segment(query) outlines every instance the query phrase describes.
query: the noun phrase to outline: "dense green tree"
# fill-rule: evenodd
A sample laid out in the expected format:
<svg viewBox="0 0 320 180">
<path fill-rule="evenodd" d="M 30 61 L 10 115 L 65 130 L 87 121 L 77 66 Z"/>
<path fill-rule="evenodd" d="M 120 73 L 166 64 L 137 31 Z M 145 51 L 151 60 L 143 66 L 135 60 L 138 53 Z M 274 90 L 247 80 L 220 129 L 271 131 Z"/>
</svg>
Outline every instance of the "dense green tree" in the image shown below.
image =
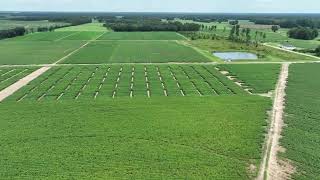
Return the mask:
<svg viewBox="0 0 320 180">
<path fill-rule="evenodd" d="M 281 28 L 277 25 L 273 25 L 271 28 L 273 32 L 276 32 Z"/>
<path fill-rule="evenodd" d="M 315 50 L 316 55 L 320 57 L 320 46 L 318 46 Z"/>
<path fill-rule="evenodd" d="M 291 38 L 297 39 L 310 40 L 315 39 L 319 34 L 317 29 L 306 28 L 302 27 L 297 27 L 299 28 L 294 28 L 289 30 L 288 32 L 288 36 Z"/>
<path fill-rule="evenodd" d="M 6 30 L 1 30 L 0 33 L 0 39 L 3 39 L 10 38 L 18 36 L 22 36 L 26 33 L 26 29 L 23 27 L 15 27 L 17 28 Z"/>
</svg>

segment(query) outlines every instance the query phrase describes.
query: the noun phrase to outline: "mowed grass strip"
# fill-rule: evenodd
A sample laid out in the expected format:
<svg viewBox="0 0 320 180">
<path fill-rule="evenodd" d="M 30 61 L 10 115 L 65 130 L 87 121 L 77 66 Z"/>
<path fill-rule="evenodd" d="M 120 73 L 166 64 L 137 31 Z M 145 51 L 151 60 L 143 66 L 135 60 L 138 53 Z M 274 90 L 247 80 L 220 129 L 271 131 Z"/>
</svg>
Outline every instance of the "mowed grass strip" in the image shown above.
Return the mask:
<svg viewBox="0 0 320 180">
<path fill-rule="evenodd" d="M 320 118 L 320 84 L 316 77 L 320 76 L 319 70 L 320 66 L 319 64 L 291 64 L 289 70 L 289 74 L 288 85 L 286 91 L 286 106 L 285 111 L 287 115 L 285 117 L 285 126 L 282 139 L 281 140 L 281 145 L 287 150 L 280 155 L 290 160 L 297 169 L 292 179 L 320 179 L 320 128 L 319 124 Z"/>
<path fill-rule="evenodd" d="M 109 63 L 155 63 L 178 62 L 211 62 L 211 60 L 201 54 L 192 48 L 177 43 L 172 41 L 113 41 L 103 42 L 93 42 L 61 63 L 72 64 L 80 64 L 84 63 L 91 64 L 102 63 L 100 64 Z"/>
<path fill-rule="evenodd" d="M 259 166 L 267 116 L 266 112 L 271 104 L 268 98 L 253 96 L 236 96 L 234 97 L 208 97 L 204 98 L 180 97 L 147 99 L 143 98 L 123 98 L 115 100 L 108 99 L 93 101 L 64 101 L 54 102 L 44 101 L 36 103 L 32 102 L 9 102 L 0 104 L 0 142 L 1 146 L 0 159 L 0 179 L 37 179 L 45 177 L 51 179 L 69 178 L 84 179 L 101 179 L 172 179 L 248 179 L 255 175 L 255 171 L 248 172 L 249 167 Z"/>
<path fill-rule="evenodd" d="M 219 65 L 218 67 L 220 71 L 224 71 L 229 72 L 228 76 L 232 76 L 232 77 L 236 78 L 237 81 L 243 84 L 243 86 L 248 87 L 251 92 L 254 93 L 267 93 L 274 90 L 279 76 L 280 70 L 280 64 L 236 64 L 234 65 Z"/>
<path fill-rule="evenodd" d="M 149 97 L 149 98 L 161 96 L 205 96 L 228 95 L 248 95 L 244 90 L 236 89 L 240 88 L 221 74 L 222 77 L 215 76 L 210 73 L 200 65 L 134 65 L 105 65 L 101 66 L 82 66 L 60 67 L 55 67 L 21 89 L 12 96 L 7 99 L 16 101 L 29 100 L 44 100 L 49 99 L 53 100 L 88 99 L 99 99 L 123 97 Z M 214 69 L 214 65 L 207 65 L 206 68 L 210 69 Z"/>
<path fill-rule="evenodd" d="M 97 40 L 185 40 L 187 39 L 183 36 L 175 32 L 110 32 L 105 34 Z"/>
<path fill-rule="evenodd" d="M 18 65 L 39 64 L 43 64 L 52 63 L 57 61 L 68 54 L 77 49 L 86 42 L 76 41 L 59 41 L 55 42 L 45 41 L 0 41 L 0 65 Z"/>
</svg>

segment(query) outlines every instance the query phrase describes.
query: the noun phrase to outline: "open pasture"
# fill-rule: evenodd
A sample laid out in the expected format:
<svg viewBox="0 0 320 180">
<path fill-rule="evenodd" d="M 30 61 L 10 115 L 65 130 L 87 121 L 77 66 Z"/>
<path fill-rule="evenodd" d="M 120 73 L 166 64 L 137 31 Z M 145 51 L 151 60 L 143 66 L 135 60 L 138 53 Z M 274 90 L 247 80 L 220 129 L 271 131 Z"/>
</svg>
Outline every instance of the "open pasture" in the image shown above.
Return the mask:
<svg viewBox="0 0 320 180">
<path fill-rule="evenodd" d="M 22 68 L 18 67 L 16 68 L 0 68 L 0 91 L 4 89 L 14 83 L 31 73 L 35 70 L 37 69 L 32 67 Z"/>
<path fill-rule="evenodd" d="M 274 90 L 279 76 L 280 70 L 280 64 L 239 64 L 229 65 L 223 64 L 218 66 L 219 70 L 228 72 L 228 76 L 235 78 L 235 80 L 239 82 L 245 87 L 249 88 L 249 90 L 253 93 L 267 93 Z"/>
<path fill-rule="evenodd" d="M 320 179 L 320 128 L 319 124 L 320 120 L 320 84 L 318 78 L 320 75 L 320 64 L 290 64 L 288 86 L 286 92 L 286 100 L 287 98 L 285 113 L 286 111 L 285 122 L 286 125 L 284 129 L 283 136 L 281 140 L 281 145 L 287 150 L 280 155 L 290 160 L 297 169 L 293 179 Z"/>
<path fill-rule="evenodd" d="M 208 65 L 158 65 L 160 66 L 152 65 L 111 65 L 109 66 L 78 66 L 56 67 L 49 71 L 26 86 L 9 98 L 9 100 L 20 101 L 29 99 L 34 100 L 42 100 L 49 99 L 53 100 L 74 99 L 92 99 L 124 97 L 151 97 L 166 96 L 170 97 L 181 96 L 206 96 L 229 95 L 243 95 L 247 94 L 245 91 L 216 70 L 214 66 Z"/>
<path fill-rule="evenodd" d="M 86 64 L 105 63 L 155 63 L 178 62 L 208 62 L 212 61 L 195 50 L 191 47 L 185 46 L 172 41 L 103 41 L 96 41 L 91 43 L 87 46 L 76 53 L 62 63 L 77 64 L 88 63 Z"/>
<path fill-rule="evenodd" d="M 175 32 L 111 32 L 107 33 L 98 39 L 99 40 L 186 40 L 186 38 L 179 34 Z"/>
<path fill-rule="evenodd" d="M 140 179 L 148 178 L 153 179 L 236 179 L 248 179 L 256 175 L 256 171 L 248 168 L 259 167 L 261 155 L 261 145 L 263 141 L 267 115 L 266 111 L 270 106 L 270 99 L 256 96 L 231 96 L 221 97 L 217 96 L 203 98 L 191 97 L 153 98 L 149 99 L 141 98 L 134 99 L 122 98 L 116 100 L 108 99 L 93 101 L 61 101 L 55 102 L 49 101 L 35 102 L 5 102 L 0 104 L 0 147 L 0 179 L 40 179 L 44 177 L 51 179 Z"/>
<path fill-rule="evenodd" d="M 32 41 L 0 41 L 0 65 L 15 65 L 36 64 L 40 64 L 53 63 L 57 61 L 68 54 L 81 46 L 86 42 L 76 41 L 59 41 L 55 42 L 51 41 L 36 41 L 38 42 Z"/>
</svg>

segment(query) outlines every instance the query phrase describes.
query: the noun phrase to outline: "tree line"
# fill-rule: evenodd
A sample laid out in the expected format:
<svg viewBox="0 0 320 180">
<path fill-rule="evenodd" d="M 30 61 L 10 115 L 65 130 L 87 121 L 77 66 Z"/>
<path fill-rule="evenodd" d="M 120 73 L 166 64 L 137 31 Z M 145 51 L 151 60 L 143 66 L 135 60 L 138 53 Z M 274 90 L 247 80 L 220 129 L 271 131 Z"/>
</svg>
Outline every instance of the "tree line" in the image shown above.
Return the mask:
<svg viewBox="0 0 320 180">
<path fill-rule="evenodd" d="M 256 20 L 252 20 L 255 24 L 270 25 L 277 25 L 281 27 L 282 28 L 290 28 L 303 27 L 316 28 L 320 28 L 320 20 L 318 19 L 254 19 Z"/>
<path fill-rule="evenodd" d="M 309 40 L 316 39 L 314 38 L 318 37 L 319 33 L 317 29 L 308 28 L 304 27 L 299 27 L 291 29 L 288 32 L 288 36 L 291 38 L 298 39 Z"/>
<path fill-rule="evenodd" d="M 261 31 L 256 31 L 252 33 L 252 30 L 249 28 L 241 28 L 241 26 L 237 24 L 232 26 L 228 39 L 232 41 L 244 43 L 250 44 L 252 43 L 257 46 L 258 46 L 260 42 L 265 41 L 265 40 L 267 37 L 266 33 Z"/>
<path fill-rule="evenodd" d="M 5 30 L 0 30 L 0 39 L 3 39 L 10 38 L 18 36 L 22 36 L 26 33 L 26 29 L 23 27 L 16 27 L 16 28 Z"/>
<path fill-rule="evenodd" d="M 183 31 L 199 31 L 201 27 L 201 25 L 194 23 L 185 23 L 177 22 L 163 21 L 162 19 L 152 18 L 127 18 L 123 17 L 121 18 L 112 18 L 104 19 L 105 22 L 104 26 L 112 29 L 119 32 L 124 31 L 130 32 L 131 31 L 176 31 L 174 32 Z"/>
</svg>

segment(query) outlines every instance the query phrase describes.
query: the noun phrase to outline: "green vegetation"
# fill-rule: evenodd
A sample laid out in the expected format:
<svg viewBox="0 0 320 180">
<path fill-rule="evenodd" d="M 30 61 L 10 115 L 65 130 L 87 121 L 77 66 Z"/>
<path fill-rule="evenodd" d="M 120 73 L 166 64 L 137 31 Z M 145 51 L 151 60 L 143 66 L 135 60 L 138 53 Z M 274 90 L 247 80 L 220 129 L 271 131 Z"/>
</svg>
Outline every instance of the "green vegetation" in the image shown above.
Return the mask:
<svg viewBox="0 0 320 180">
<path fill-rule="evenodd" d="M 45 41 L 40 41 L 36 42 L 32 41 L 5 41 L 1 40 L 0 43 L 0 65 L 9 65 L 32 64 L 41 64 L 52 63 L 57 61 L 68 54 L 81 46 L 85 42 L 77 41 L 59 41 L 55 42 Z"/>
<path fill-rule="evenodd" d="M 193 97 L 154 98 L 148 99 L 140 98 L 132 100 L 125 98 L 114 100 L 108 99 L 92 101 L 55 101 L 8 103 L 0 103 L 0 144 L 1 148 L 0 157 L 0 179 L 37 179 L 45 177 L 51 179 L 71 178 L 80 179 L 114 179 L 123 178 L 134 179 L 153 178 L 200 179 L 204 178 L 217 179 L 247 179 L 256 175 L 256 171 L 249 171 L 249 166 L 259 166 L 261 155 L 261 145 L 264 139 L 263 134 L 265 130 L 267 116 L 266 112 L 271 103 L 267 98 L 252 96 L 231 96 L 227 97 Z"/>
<path fill-rule="evenodd" d="M 280 64 L 238 64 L 234 65 L 219 65 L 218 67 L 221 71 L 225 71 L 229 72 L 229 75 L 234 77 L 245 86 L 249 87 L 251 92 L 254 93 L 267 93 L 275 89 L 275 88 L 278 78 L 280 71 Z"/>
<path fill-rule="evenodd" d="M 100 99 L 120 97 L 149 97 L 166 96 L 170 97 L 179 96 L 204 96 L 227 95 L 233 95 L 235 94 L 244 95 L 248 94 L 245 91 L 215 69 L 215 66 L 209 65 L 178 65 L 144 65 L 112 65 L 110 66 L 88 66 L 58 67 L 54 68 L 40 77 L 33 81 L 9 98 L 9 100 L 19 101 L 28 99 L 37 100 L 41 100 L 50 99 L 54 100 L 67 99 Z"/>
<path fill-rule="evenodd" d="M 173 41 L 95 41 L 90 44 L 73 55 L 62 63 L 78 64 L 85 63 L 140 63 L 154 63 L 177 62 L 208 62 L 212 61 L 195 50 L 191 47 L 185 46 Z"/>
<path fill-rule="evenodd" d="M 82 32 L 74 33 L 74 34 L 63 39 L 64 40 L 88 40 L 86 41 L 96 39 L 104 33 L 105 32 L 101 32 L 95 31 L 97 32 L 91 31 L 93 32 L 86 31 Z"/>
<path fill-rule="evenodd" d="M 32 68 L 0 68 L 0 91 L 4 89 L 12 84 L 16 82 L 27 75 L 34 71 L 37 68 L 30 67 Z"/>
<path fill-rule="evenodd" d="M 318 64 L 294 64 L 290 66 L 288 85 L 286 92 L 286 110 L 287 116 L 285 116 L 285 128 L 281 142 L 282 146 L 286 148 L 286 152 L 281 154 L 284 157 L 290 159 L 297 168 L 297 171 L 293 179 L 320 179 L 320 142 L 319 144 L 320 134 L 319 122 L 320 118 L 320 98 L 319 93 L 320 85 L 317 79 L 320 75 L 319 69 L 320 65 Z"/>
<path fill-rule="evenodd" d="M 275 48 L 268 47 L 261 45 L 257 46 L 257 47 L 253 45 L 248 45 L 244 43 L 237 43 L 233 42 L 223 39 L 216 39 L 214 40 L 198 40 L 190 41 L 190 44 L 201 49 L 208 50 L 206 51 L 213 52 L 237 51 L 244 52 L 249 52 L 254 53 L 258 55 L 258 61 L 293 61 L 312 60 L 316 60 L 318 59 L 297 54 L 285 52 L 285 51 L 275 49 Z"/>
<path fill-rule="evenodd" d="M 55 31 L 82 31 L 99 32 L 105 32 L 109 30 L 105 27 L 103 27 L 103 23 L 87 23 L 89 24 L 84 24 L 76 26 L 72 26 L 63 28 L 56 29 Z"/>
<path fill-rule="evenodd" d="M 317 29 L 313 29 L 309 28 L 297 27 L 299 28 L 294 28 L 289 30 L 288 32 L 288 36 L 291 38 L 298 39 L 308 40 L 312 40 L 316 38 L 319 34 Z"/>
<path fill-rule="evenodd" d="M 36 33 L 28 34 L 24 36 L 20 36 L 15 38 L 10 39 L 10 40 L 21 41 L 53 41 L 62 40 L 62 39 L 71 35 L 76 32 L 38 32 Z"/>
<path fill-rule="evenodd" d="M 0 20 L 0 30 L 4 30 L 11 29 L 18 27 L 24 27 L 29 31 L 35 31 L 39 28 L 41 27 L 45 27 L 60 26 L 67 25 L 70 23 L 54 22 L 50 22 L 46 20 L 40 21 L 26 21 L 8 20 Z"/>
<path fill-rule="evenodd" d="M 179 34 L 175 32 L 109 32 L 111 33 L 106 33 L 105 35 L 98 39 L 99 40 L 185 40 L 186 38 Z"/>
<path fill-rule="evenodd" d="M 248 23 L 245 21 L 239 21 L 240 28 L 247 29 L 245 28 L 250 28 L 251 30 L 251 34 L 250 34 L 252 38 L 256 36 L 255 35 L 256 31 L 266 34 L 266 38 L 261 40 L 266 43 L 275 43 L 278 45 L 292 45 L 298 48 L 307 49 L 314 49 L 318 46 L 320 45 L 320 41 L 314 40 L 304 40 L 289 38 L 287 34 L 289 30 L 290 29 L 282 28 L 275 32 L 272 31 L 272 26 L 270 25 L 258 25 L 251 22 L 252 23 Z M 228 37 L 232 28 L 232 27 L 229 23 L 225 22 L 220 23 L 216 22 L 207 23 L 199 22 L 195 22 L 206 26 L 216 26 L 217 28 L 213 30 L 205 29 L 201 31 L 204 33 L 220 36 L 223 37 Z M 193 22 L 195 21 L 185 20 L 178 20 L 181 22 Z"/>
</svg>

